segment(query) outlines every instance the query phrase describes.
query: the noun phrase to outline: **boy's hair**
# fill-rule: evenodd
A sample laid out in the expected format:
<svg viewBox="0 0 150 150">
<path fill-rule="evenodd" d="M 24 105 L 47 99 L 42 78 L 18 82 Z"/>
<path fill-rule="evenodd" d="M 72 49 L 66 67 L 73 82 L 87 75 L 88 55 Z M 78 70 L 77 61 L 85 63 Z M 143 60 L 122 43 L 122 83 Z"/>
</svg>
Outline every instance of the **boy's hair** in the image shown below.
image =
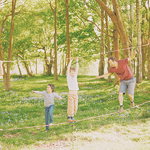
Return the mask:
<svg viewBox="0 0 150 150">
<path fill-rule="evenodd" d="M 53 92 L 54 92 L 55 86 L 52 84 L 47 84 L 51 87 L 52 91 Z"/>
<path fill-rule="evenodd" d="M 110 58 L 109 56 L 108 62 L 110 60 L 118 62 L 117 61 L 117 59 L 115 57 L 111 56 Z"/>
<path fill-rule="evenodd" d="M 75 73 L 76 69 L 71 67 L 70 67 L 70 71 L 74 71 Z"/>
</svg>

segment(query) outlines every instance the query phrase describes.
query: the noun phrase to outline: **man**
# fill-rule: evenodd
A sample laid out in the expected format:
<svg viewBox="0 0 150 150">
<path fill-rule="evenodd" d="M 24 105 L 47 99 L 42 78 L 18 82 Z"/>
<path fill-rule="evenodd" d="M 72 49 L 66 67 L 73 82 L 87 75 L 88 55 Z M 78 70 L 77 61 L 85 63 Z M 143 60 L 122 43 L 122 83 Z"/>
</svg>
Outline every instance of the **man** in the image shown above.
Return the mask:
<svg viewBox="0 0 150 150">
<path fill-rule="evenodd" d="M 115 72 L 119 77 L 120 78 L 120 82 L 119 97 L 120 108 L 118 112 L 120 113 L 123 112 L 123 94 L 125 94 L 128 87 L 128 94 L 131 101 L 130 108 L 133 108 L 134 106 L 134 91 L 136 80 L 128 65 L 127 65 L 129 60 L 130 61 L 135 57 L 136 53 L 136 51 L 134 51 L 132 56 L 129 58 L 124 59 L 117 61 L 115 57 L 110 57 L 108 60 L 109 63 L 111 67 L 110 68 L 108 72 L 108 73 L 105 74 L 100 76 L 95 77 L 95 79 L 111 76 L 110 75 Z"/>
</svg>

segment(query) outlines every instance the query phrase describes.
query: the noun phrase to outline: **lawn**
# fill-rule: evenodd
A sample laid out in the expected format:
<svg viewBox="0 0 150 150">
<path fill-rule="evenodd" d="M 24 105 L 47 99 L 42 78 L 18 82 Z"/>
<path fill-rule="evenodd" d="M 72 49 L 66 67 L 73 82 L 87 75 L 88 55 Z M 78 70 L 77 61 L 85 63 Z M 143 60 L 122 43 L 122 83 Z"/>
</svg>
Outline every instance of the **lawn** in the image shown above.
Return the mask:
<svg viewBox="0 0 150 150">
<path fill-rule="evenodd" d="M 22 149 L 42 149 L 41 145 L 47 147 L 46 145 L 52 146 L 53 143 L 62 143 L 61 149 L 70 149 L 70 143 L 75 143 L 71 146 L 72 150 L 74 145 L 77 149 L 81 149 L 85 141 L 87 142 L 86 146 L 92 143 L 96 145 L 97 141 L 105 140 L 103 143 L 103 149 L 107 148 L 104 143 L 106 142 L 105 138 L 106 134 L 115 138 L 120 135 L 114 133 L 120 133 L 125 136 L 122 139 L 123 142 L 126 137 L 132 136 L 127 141 L 133 141 L 140 145 L 136 145 L 139 149 L 144 147 L 138 142 L 148 142 L 145 144 L 150 144 L 150 133 L 148 126 L 150 123 L 150 102 L 143 104 L 145 102 L 150 101 L 150 81 L 146 80 L 139 84 L 136 84 L 135 93 L 135 105 L 144 104 L 129 110 L 130 105 L 130 101 L 127 94 L 124 97 L 124 109 L 127 110 L 120 114 L 116 113 L 119 108 L 118 94 L 119 86 L 114 86 L 114 81 L 108 84 L 107 80 L 98 80 L 94 79 L 94 76 L 78 76 L 78 83 L 80 89 L 78 93 L 79 97 L 78 110 L 75 118 L 78 122 L 74 124 L 70 124 L 66 122 L 67 116 L 67 96 L 68 90 L 66 76 L 59 76 L 59 80 L 57 82 L 54 76 L 37 76 L 30 78 L 26 77 L 20 78 L 16 76 L 11 76 L 11 90 L 5 92 L 2 80 L 0 80 L 0 129 L 4 129 L 0 133 L 0 144 L 3 150 L 7 149 L 11 150 Z M 55 84 L 55 92 L 62 97 L 61 101 L 55 99 L 54 120 L 54 125 L 50 127 L 50 131 L 45 132 L 45 126 L 44 106 L 43 97 L 32 92 L 32 90 L 44 91 L 49 83 Z M 131 134 L 133 127 L 136 128 L 136 133 L 140 128 L 142 136 L 138 134 Z M 102 137 L 96 137 L 98 132 Z M 114 143 L 112 139 L 109 143 Z M 66 145 L 63 147 L 63 143 Z"/>
</svg>

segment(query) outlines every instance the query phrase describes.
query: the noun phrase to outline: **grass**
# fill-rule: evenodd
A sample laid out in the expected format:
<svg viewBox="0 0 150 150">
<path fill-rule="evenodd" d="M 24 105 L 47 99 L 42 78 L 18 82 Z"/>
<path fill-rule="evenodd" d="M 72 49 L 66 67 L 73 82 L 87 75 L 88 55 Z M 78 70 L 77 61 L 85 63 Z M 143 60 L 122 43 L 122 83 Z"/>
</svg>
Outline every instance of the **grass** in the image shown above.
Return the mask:
<svg viewBox="0 0 150 150">
<path fill-rule="evenodd" d="M 124 112 L 120 114 L 116 113 L 119 109 L 118 94 L 119 86 L 114 86 L 114 83 L 108 83 L 107 80 L 95 80 L 93 76 L 78 76 L 78 82 L 80 90 L 78 94 L 79 96 L 78 110 L 76 115 L 74 119 L 81 120 L 74 124 L 70 124 L 66 123 L 67 113 L 67 97 L 68 89 L 67 85 L 66 76 L 59 76 L 59 80 L 57 82 L 54 76 L 37 76 L 30 78 L 24 76 L 23 78 L 19 78 L 16 76 L 11 76 L 11 90 L 6 92 L 4 90 L 4 85 L 2 81 L 0 81 L 0 129 L 4 129 L 0 133 L 0 145 L 5 149 L 22 149 L 25 147 L 29 147 L 33 145 L 38 146 L 45 144 L 59 142 L 65 139 L 65 143 L 68 139 L 74 141 L 75 136 L 78 142 L 84 141 L 90 142 L 95 137 L 88 139 L 85 135 L 85 133 L 96 132 L 104 126 L 105 130 L 100 130 L 101 134 L 104 134 L 108 129 L 110 132 L 114 131 L 118 133 L 123 128 L 122 134 L 128 134 L 132 131 L 128 130 L 129 125 L 138 127 L 145 124 L 149 123 L 150 113 L 150 103 L 145 104 L 133 109 Z M 55 100 L 54 119 L 54 124 L 58 124 L 51 127 L 50 128 L 49 132 L 45 132 L 45 127 L 32 128 L 26 129 L 25 127 L 38 126 L 45 125 L 43 97 L 30 91 L 35 90 L 42 91 L 46 89 L 48 83 L 53 83 L 55 86 L 55 92 L 59 94 L 62 98 L 61 102 L 60 100 Z M 135 92 L 135 105 L 143 103 L 150 100 L 150 81 L 145 80 L 141 83 L 136 85 Z M 150 140 L 150 136 L 145 133 L 150 131 L 148 128 L 141 128 L 143 135 L 142 137 L 136 135 L 130 138 L 130 140 L 138 143 L 142 139 L 146 140 Z M 129 109 L 130 101 L 126 93 L 124 97 L 124 109 Z M 110 113 L 115 113 L 111 115 L 105 116 L 101 116 Z M 92 119 L 87 119 L 91 117 L 96 117 Z M 16 128 L 23 128 L 25 129 L 14 129 Z M 60 123 L 64 123 L 65 124 L 57 125 Z M 95 141 L 100 138 L 98 136 Z M 82 135 L 79 139 L 79 134 Z M 13 129 L 15 130 L 8 130 Z"/>
</svg>

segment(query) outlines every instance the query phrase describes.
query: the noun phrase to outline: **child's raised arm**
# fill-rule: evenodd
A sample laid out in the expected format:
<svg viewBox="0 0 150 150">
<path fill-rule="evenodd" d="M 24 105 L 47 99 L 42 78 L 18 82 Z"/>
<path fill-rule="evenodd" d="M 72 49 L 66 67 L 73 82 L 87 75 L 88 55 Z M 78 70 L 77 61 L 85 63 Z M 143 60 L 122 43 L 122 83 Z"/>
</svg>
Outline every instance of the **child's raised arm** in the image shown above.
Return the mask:
<svg viewBox="0 0 150 150">
<path fill-rule="evenodd" d="M 76 59 L 76 74 L 78 74 L 79 65 L 78 62 L 78 57 L 74 58 Z"/>
<path fill-rule="evenodd" d="M 74 58 L 70 58 L 70 61 L 68 65 L 67 74 L 68 75 L 70 71 L 71 63 L 73 59 Z"/>
</svg>

